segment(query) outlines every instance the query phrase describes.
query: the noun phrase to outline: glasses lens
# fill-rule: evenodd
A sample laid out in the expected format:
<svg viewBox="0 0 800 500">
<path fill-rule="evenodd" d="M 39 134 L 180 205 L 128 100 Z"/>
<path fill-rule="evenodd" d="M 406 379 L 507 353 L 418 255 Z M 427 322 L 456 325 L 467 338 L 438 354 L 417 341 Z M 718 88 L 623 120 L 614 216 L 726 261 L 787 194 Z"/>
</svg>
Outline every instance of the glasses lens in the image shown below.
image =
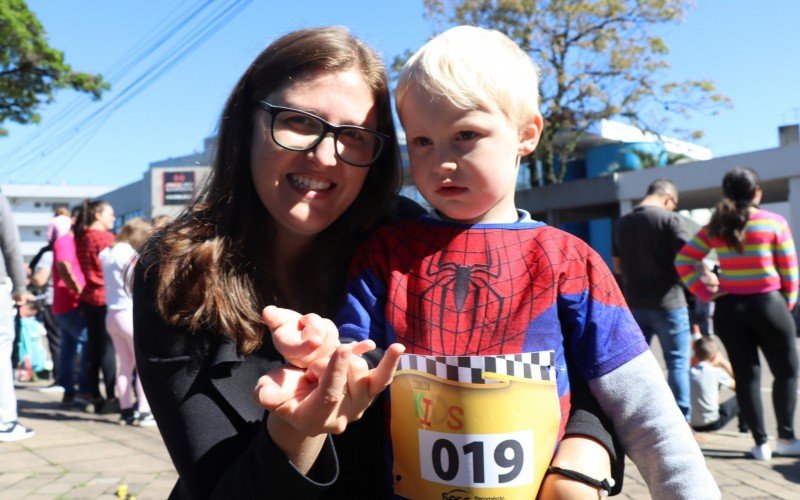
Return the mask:
<svg viewBox="0 0 800 500">
<path fill-rule="evenodd" d="M 318 140 L 324 129 L 323 123 L 314 117 L 298 112 L 286 110 L 282 110 L 274 115 L 272 127 L 274 140 L 281 146 L 288 149 L 297 150 L 303 150 L 308 148 Z"/>
<path fill-rule="evenodd" d="M 318 117 L 300 111 L 285 109 L 274 111 L 272 126 L 272 136 L 276 143 L 283 148 L 296 151 L 305 151 L 315 146 L 330 127 Z M 380 154 L 383 144 L 383 138 L 375 132 L 360 127 L 350 126 L 334 127 L 337 155 L 342 161 L 355 166 L 367 166 L 374 162 Z"/>
<path fill-rule="evenodd" d="M 336 145 L 338 154 L 341 159 L 346 162 L 356 166 L 364 166 L 370 164 L 376 159 L 380 152 L 382 144 L 382 138 L 373 132 L 368 130 L 354 127 L 341 127 L 338 133 Z"/>
</svg>

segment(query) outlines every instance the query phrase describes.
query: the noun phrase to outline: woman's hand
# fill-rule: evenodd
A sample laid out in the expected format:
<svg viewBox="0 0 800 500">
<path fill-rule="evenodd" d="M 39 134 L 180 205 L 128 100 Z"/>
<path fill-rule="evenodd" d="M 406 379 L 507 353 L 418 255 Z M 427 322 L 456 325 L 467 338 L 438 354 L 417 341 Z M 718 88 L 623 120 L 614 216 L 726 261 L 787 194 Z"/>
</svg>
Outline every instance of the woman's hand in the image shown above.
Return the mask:
<svg viewBox="0 0 800 500">
<path fill-rule="evenodd" d="M 280 308 L 273 306 L 267 306 L 262 312 L 263 320 L 272 332 L 273 345 L 288 363 L 299 368 L 306 368 L 318 359 L 329 359 L 340 343 L 338 337 L 338 330 L 332 321 L 321 317 L 316 314 L 301 315 L 293 310 Z"/>
<path fill-rule="evenodd" d="M 704 268 L 702 273 L 699 279 L 711 293 L 718 293 L 719 289 L 719 280 L 717 275 L 707 269 Z"/>
<path fill-rule="evenodd" d="M 288 365 L 275 369 L 260 378 L 254 392 L 254 400 L 262 406 L 306 436 L 314 436 L 325 433 L 342 433 L 350 422 L 357 420 L 380 392 L 390 384 L 404 348 L 401 344 L 393 344 L 386 349 L 384 357 L 376 368 L 370 370 L 360 355 L 375 348 L 374 343 L 368 340 L 354 344 L 342 345 L 336 348 L 329 359 L 321 358 L 313 361 L 306 370 Z"/>
</svg>

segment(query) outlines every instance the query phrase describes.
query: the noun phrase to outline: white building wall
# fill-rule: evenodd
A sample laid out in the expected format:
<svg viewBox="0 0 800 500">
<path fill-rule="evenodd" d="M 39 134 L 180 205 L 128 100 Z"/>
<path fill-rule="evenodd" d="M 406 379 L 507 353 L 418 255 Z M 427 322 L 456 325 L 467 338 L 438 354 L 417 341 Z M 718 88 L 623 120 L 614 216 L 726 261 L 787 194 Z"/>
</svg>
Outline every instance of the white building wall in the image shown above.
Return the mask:
<svg viewBox="0 0 800 500">
<path fill-rule="evenodd" d="M 20 184 L 0 184 L 0 189 L 11 205 L 15 222 L 19 229 L 22 254 L 26 261 L 30 260 L 46 242 L 47 229 L 56 207 L 63 206 L 70 208 L 81 203 L 85 198 L 94 199 L 111 190 L 113 186 L 59 185 Z"/>
</svg>

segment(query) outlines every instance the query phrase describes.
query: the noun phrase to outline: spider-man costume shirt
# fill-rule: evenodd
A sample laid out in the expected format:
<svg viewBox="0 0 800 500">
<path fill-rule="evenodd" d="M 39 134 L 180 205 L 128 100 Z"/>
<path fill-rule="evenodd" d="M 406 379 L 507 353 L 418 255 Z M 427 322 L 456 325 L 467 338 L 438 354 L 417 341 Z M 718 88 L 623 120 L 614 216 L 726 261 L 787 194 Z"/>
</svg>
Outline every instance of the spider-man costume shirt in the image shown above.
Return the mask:
<svg viewBox="0 0 800 500">
<path fill-rule="evenodd" d="M 372 338 L 382 349 L 394 342 L 403 343 L 407 353 L 437 355 L 486 355 L 555 350 L 558 391 L 561 400 L 568 403 L 569 383 L 565 368 L 567 357 L 584 380 L 598 378 L 649 349 L 630 313 L 614 278 L 598 254 L 580 239 L 560 230 L 530 219 L 527 213 L 520 211 L 522 217 L 516 223 L 466 225 L 439 220 L 427 215 L 379 229 L 357 252 L 348 275 L 346 300 L 337 317 L 341 337 L 360 339 Z"/>
</svg>

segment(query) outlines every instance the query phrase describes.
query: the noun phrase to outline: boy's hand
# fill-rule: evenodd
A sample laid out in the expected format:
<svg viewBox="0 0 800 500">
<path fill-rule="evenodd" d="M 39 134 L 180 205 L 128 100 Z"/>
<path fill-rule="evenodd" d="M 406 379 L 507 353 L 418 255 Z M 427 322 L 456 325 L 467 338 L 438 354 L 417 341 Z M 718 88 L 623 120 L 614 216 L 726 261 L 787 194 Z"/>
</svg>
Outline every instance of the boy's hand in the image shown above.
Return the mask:
<svg viewBox="0 0 800 500">
<path fill-rule="evenodd" d="M 391 382 L 404 347 L 396 343 L 386 349 L 384 357 L 376 368 L 369 370 L 360 355 L 374 348 L 373 341 L 363 341 L 358 343 L 339 346 L 333 353 L 330 359 L 318 359 L 306 370 L 288 366 L 277 368 L 259 379 L 253 395 L 256 402 L 308 437 L 326 433 L 342 433 L 349 423 L 360 418 L 378 394 Z"/>
<path fill-rule="evenodd" d="M 272 332 L 273 345 L 288 363 L 300 368 L 306 368 L 317 360 L 330 358 L 332 354 L 340 344 L 338 337 L 338 330 L 332 322 L 315 314 L 301 315 L 293 310 L 280 308 L 273 306 L 267 306 L 262 313 L 263 320 Z"/>
</svg>

